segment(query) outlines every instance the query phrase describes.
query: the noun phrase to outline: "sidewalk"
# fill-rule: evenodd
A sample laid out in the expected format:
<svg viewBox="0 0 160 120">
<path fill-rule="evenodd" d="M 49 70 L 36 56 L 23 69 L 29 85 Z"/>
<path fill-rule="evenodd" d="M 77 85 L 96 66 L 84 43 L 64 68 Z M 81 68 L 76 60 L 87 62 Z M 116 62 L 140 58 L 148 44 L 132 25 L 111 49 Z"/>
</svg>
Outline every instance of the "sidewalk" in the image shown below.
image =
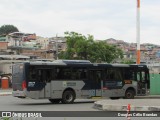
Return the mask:
<svg viewBox="0 0 160 120">
<path fill-rule="evenodd" d="M 7 96 L 12 94 L 12 88 L 6 89 L 1 89 L 0 87 L 0 96 Z"/>
<path fill-rule="evenodd" d="M 131 108 L 131 111 L 160 111 L 160 105 L 159 98 L 160 100 L 160 95 L 150 95 L 148 96 L 138 96 L 134 98 L 136 99 L 120 99 L 114 100 L 108 99 L 96 101 L 94 104 L 94 108 L 97 109 L 105 111 L 126 111 L 129 104 Z"/>
<path fill-rule="evenodd" d="M 150 95 L 146 96 L 135 96 L 135 99 L 156 99 L 160 98 L 160 95 Z"/>
</svg>

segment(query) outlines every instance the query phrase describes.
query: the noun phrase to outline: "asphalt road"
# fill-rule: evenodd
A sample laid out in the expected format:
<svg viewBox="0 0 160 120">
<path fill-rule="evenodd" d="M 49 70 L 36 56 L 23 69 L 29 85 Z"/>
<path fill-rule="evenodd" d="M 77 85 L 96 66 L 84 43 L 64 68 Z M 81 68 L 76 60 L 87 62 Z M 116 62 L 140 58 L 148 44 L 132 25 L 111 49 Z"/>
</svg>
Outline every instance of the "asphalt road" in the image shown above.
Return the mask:
<svg viewBox="0 0 160 120">
<path fill-rule="evenodd" d="M 28 98 L 24 99 L 13 97 L 11 95 L 9 96 L 0 96 L 0 111 L 31 111 L 98 111 L 94 109 L 93 106 L 95 100 L 86 100 L 88 99 L 75 100 L 75 103 L 73 104 L 52 104 L 46 99 L 41 99 L 37 100 L 31 99 Z"/>
<path fill-rule="evenodd" d="M 46 99 L 39 100 L 27 99 L 21 99 L 13 97 L 11 95 L 9 96 L 0 96 L 0 111 L 21 111 L 19 112 L 28 111 L 54 111 L 86 111 L 94 112 L 93 115 L 94 116 L 99 112 L 101 112 L 98 110 L 93 108 L 94 104 L 95 103 L 93 102 L 97 100 L 93 100 L 82 99 L 76 100 L 74 104 L 52 104 Z M 104 117 L 106 113 L 105 112 L 101 115 L 103 116 L 96 117 L 92 117 L 93 116 L 88 117 L 68 117 L 64 116 L 60 117 L 52 117 L 34 118 L 23 118 L 22 120 L 98 120 L 96 119 L 101 120 L 127 120 L 127 118 L 125 117 Z M 155 120 L 159 120 L 160 118 L 152 117 L 153 118 L 147 117 L 131 117 L 131 120 L 151 120 L 149 119 Z M 146 102 L 150 103 L 151 102 L 148 98 L 146 101 Z M 117 100 L 113 100 L 113 103 L 117 103 Z M 15 118 L 15 120 L 21 120 L 20 118 Z M 13 118 L 10 120 L 14 120 Z M 58 113 L 61 114 L 62 112 Z M 159 101 L 158 98 L 157 101 Z M 88 114 L 87 112 L 85 113 Z M 141 100 L 140 98 L 139 100 Z M 73 113 L 74 115 L 74 112 Z"/>
</svg>

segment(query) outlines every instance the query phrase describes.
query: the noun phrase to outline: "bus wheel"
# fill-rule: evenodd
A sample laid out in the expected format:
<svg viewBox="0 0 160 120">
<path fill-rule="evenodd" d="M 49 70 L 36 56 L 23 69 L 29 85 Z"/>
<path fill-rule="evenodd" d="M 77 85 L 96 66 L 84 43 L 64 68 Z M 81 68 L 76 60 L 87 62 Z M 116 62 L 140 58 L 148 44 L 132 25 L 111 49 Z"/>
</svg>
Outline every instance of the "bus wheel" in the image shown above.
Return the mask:
<svg viewBox="0 0 160 120">
<path fill-rule="evenodd" d="M 128 99 L 134 99 L 135 94 L 134 90 L 127 90 L 125 93 L 125 97 L 123 98 Z"/>
<path fill-rule="evenodd" d="M 61 99 L 49 99 L 49 100 L 51 103 L 56 104 L 60 103 Z"/>
<path fill-rule="evenodd" d="M 73 91 L 65 91 L 63 94 L 62 99 L 62 103 L 67 104 L 73 103 L 75 99 L 75 95 Z"/>
</svg>

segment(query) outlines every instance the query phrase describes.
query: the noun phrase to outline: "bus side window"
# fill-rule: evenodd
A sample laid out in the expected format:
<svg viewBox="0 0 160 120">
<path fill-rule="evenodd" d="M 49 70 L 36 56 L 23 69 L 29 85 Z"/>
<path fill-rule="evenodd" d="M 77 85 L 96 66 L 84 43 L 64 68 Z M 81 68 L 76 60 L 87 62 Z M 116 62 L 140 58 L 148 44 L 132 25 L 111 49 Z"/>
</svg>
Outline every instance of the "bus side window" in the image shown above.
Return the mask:
<svg viewBox="0 0 160 120">
<path fill-rule="evenodd" d="M 63 79 L 71 79 L 71 71 L 68 67 L 67 69 L 64 69 L 64 74 Z"/>
<path fill-rule="evenodd" d="M 76 73 L 77 77 L 76 75 L 77 79 L 86 79 L 86 70 L 82 68 L 78 69 L 77 70 L 77 75 Z"/>
<path fill-rule="evenodd" d="M 64 75 L 63 68 L 57 68 L 56 71 L 56 79 L 63 79 Z"/>
<path fill-rule="evenodd" d="M 52 69 L 49 69 L 45 71 L 46 73 L 46 82 L 50 82 L 52 78 L 52 73 L 51 75 Z"/>
<path fill-rule="evenodd" d="M 109 77 L 112 81 L 114 78 L 114 73 L 112 71 L 109 75 Z"/>
<path fill-rule="evenodd" d="M 42 71 L 40 70 L 38 70 L 38 76 L 37 74 L 38 80 L 39 81 L 41 81 L 42 77 Z"/>
<path fill-rule="evenodd" d="M 96 82 L 100 83 L 98 82 L 100 82 L 102 78 L 101 71 L 97 71 L 96 74 Z"/>
<path fill-rule="evenodd" d="M 141 73 L 142 77 L 142 81 L 145 81 L 145 72 L 143 70 Z"/>
<path fill-rule="evenodd" d="M 66 79 L 71 79 L 71 69 L 69 68 L 59 68 L 59 70 L 57 70 L 57 79 L 63 79 L 68 80 Z"/>
<path fill-rule="evenodd" d="M 108 69 L 107 76 L 106 75 L 107 79 L 112 80 L 122 80 L 122 76 L 119 70 L 116 69 L 114 70 L 115 69 L 111 70 L 113 69 L 109 70 Z"/>
<path fill-rule="evenodd" d="M 57 79 L 58 71 L 59 70 L 54 68 L 51 73 L 52 75 L 52 79 L 55 80 Z"/>
<path fill-rule="evenodd" d="M 40 82 L 50 82 L 52 78 L 52 69 L 38 69 L 37 79 L 38 78 L 37 80 Z"/>
<path fill-rule="evenodd" d="M 79 79 L 79 69 L 72 69 L 71 78 L 73 80 Z"/>
<path fill-rule="evenodd" d="M 36 78 L 36 71 L 35 67 L 33 67 L 31 66 L 29 70 L 29 81 L 34 81 Z"/>
<path fill-rule="evenodd" d="M 116 68 L 114 69 L 108 69 L 107 72 L 106 76 L 106 80 L 110 80 L 109 81 L 111 80 L 112 81 L 122 81 L 123 79 L 122 73 L 120 69 Z"/>
<path fill-rule="evenodd" d="M 86 79 L 87 74 L 86 76 L 87 73 L 86 70 L 82 70 L 80 73 L 80 79 Z"/>
<path fill-rule="evenodd" d="M 141 73 L 139 72 L 137 72 L 137 81 L 141 81 Z"/>
<path fill-rule="evenodd" d="M 117 80 L 120 81 L 118 80 L 122 81 L 123 80 L 122 71 L 120 69 L 116 69 L 114 72 L 115 76 L 115 80 Z"/>
<path fill-rule="evenodd" d="M 110 81 L 112 76 L 113 75 L 109 75 L 111 74 L 109 70 L 107 70 L 106 73 L 105 80 Z"/>
</svg>

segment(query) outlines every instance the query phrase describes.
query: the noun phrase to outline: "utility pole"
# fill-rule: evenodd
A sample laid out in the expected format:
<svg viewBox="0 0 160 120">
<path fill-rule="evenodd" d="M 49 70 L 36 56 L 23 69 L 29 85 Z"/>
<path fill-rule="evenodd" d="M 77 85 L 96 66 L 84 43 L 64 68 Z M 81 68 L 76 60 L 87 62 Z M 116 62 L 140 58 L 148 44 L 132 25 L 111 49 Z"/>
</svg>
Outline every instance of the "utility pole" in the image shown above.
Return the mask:
<svg viewBox="0 0 160 120">
<path fill-rule="evenodd" d="M 59 43 L 58 35 L 57 33 L 56 36 L 56 60 L 58 60 L 58 43 L 59 45 L 58 41 Z"/>
<path fill-rule="evenodd" d="M 136 26 L 137 30 L 136 31 L 137 35 L 136 33 L 137 45 L 137 58 L 136 63 L 139 64 L 140 64 L 140 59 L 141 55 L 140 50 L 140 0 L 137 0 L 137 28 Z"/>
</svg>

